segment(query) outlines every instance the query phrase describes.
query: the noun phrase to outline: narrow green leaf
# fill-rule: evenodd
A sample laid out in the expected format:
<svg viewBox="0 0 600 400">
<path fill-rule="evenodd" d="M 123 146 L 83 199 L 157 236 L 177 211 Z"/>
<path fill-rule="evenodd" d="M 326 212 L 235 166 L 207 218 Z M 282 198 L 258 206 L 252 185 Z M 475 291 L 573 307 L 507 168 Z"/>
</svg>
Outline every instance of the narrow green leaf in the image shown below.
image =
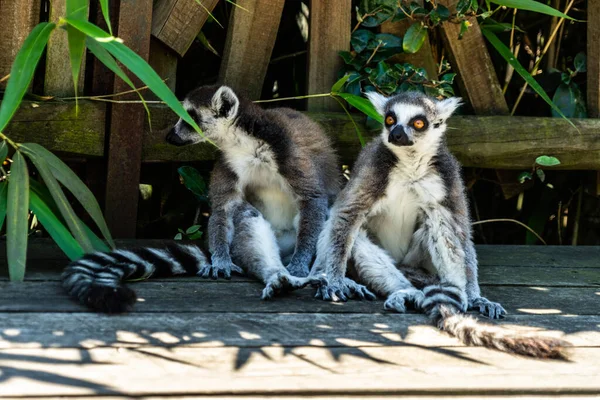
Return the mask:
<svg viewBox="0 0 600 400">
<path fill-rule="evenodd" d="M 555 157 L 544 155 L 537 157 L 535 161 L 538 165 L 546 167 L 550 167 L 555 166 L 560 164 L 560 160 Z"/>
<path fill-rule="evenodd" d="M 76 113 L 78 113 L 78 96 L 79 76 L 82 62 L 85 50 L 85 36 L 79 31 L 69 26 L 66 27 L 68 38 L 68 46 L 71 69 L 71 72 L 73 80 L 76 105 Z"/>
<path fill-rule="evenodd" d="M 416 53 L 420 49 L 424 42 L 428 34 L 427 29 L 421 22 L 417 22 L 412 24 L 407 31 L 403 39 L 402 45 L 404 52 L 409 53 Z"/>
<path fill-rule="evenodd" d="M 502 6 L 535 12 L 571 20 L 575 20 L 574 19 L 563 13 L 547 5 L 537 1 L 533 0 L 488 0 L 492 3 Z"/>
<path fill-rule="evenodd" d="M 112 36 L 112 30 L 109 13 L 109 5 L 108 0 L 99 0 L 101 7 L 102 13 L 105 21 L 108 27 L 110 33 Z"/>
<path fill-rule="evenodd" d="M 26 162 L 20 151 L 17 151 L 13 157 L 13 162 L 11 166 L 11 172 L 8 185 L 7 202 L 7 258 L 9 270 L 9 276 L 12 281 L 23 281 L 25 273 L 27 250 L 28 219 L 29 201 L 29 175 Z"/>
<path fill-rule="evenodd" d="M 66 223 L 73 235 L 81 246 L 86 252 L 92 252 L 94 249 L 82 225 L 83 225 L 75 213 L 62 190 L 52 171 L 44 158 L 33 152 L 30 152 L 27 147 L 22 146 L 24 151 L 29 157 L 37 169 L 48 189 Z"/>
<path fill-rule="evenodd" d="M 0 133 L 4 130 L 19 106 L 22 99 L 32 79 L 38 62 L 48 41 L 50 35 L 57 25 L 43 22 L 37 25 L 25 40 L 16 57 L 12 65 L 9 79 L 7 84 L 2 103 L 0 105 Z"/>
<path fill-rule="evenodd" d="M 0 182 L 0 230 L 2 229 L 7 209 L 7 189 L 8 185 L 7 181 L 4 181 Z"/>
<path fill-rule="evenodd" d="M 551 100 L 544 90 L 528 71 L 519 63 L 510 50 L 493 32 L 482 28 L 481 31 L 486 38 L 501 55 L 527 83 L 545 102 L 572 126 L 577 130 L 575 126 Z"/>
<path fill-rule="evenodd" d="M 56 216 L 47 204 L 37 195 L 35 191 L 31 190 L 30 193 L 30 208 L 37 217 L 39 222 L 42 224 L 50 236 L 67 256 L 72 260 L 80 258 L 84 255 L 84 251 L 68 230 Z"/>
<path fill-rule="evenodd" d="M 121 40 L 113 37 L 96 26 L 85 21 L 68 19 L 65 21 L 96 41 L 113 56 L 139 78 L 155 94 L 162 100 L 181 118 L 195 129 L 199 133 L 203 135 L 202 131 L 196 123 L 190 116 L 176 97 L 162 80 L 158 74 L 138 55 L 133 51 L 124 45 Z M 214 145 L 211 141 L 207 140 L 208 141 Z"/>
<path fill-rule="evenodd" d="M 346 93 L 338 93 L 337 95 L 347 101 L 351 105 L 370 117 L 379 122 L 383 124 L 383 118 L 376 110 L 369 100 L 362 97 Z"/>
<path fill-rule="evenodd" d="M 331 91 L 332 93 L 336 93 L 340 91 L 343 87 L 350 77 L 350 76 L 348 73 L 341 78 L 332 86 Z"/>
<path fill-rule="evenodd" d="M 183 182 L 187 189 L 191 191 L 199 202 L 204 202 L 208 201 L 207 194 L 207 189 L 206 182 L 197 169 L 189 166 L 183 166 L 178 169 L 178 173 L 180 174 L 182 182 Z"/>
<path fill-rule="evenodd" d="M 217 51 L 212 45 L 206 36 L 203 31 L 200 31 L 197 36 L 196 39 L 198 39 L 200 43 L 204 46 L 204 48 L 208 50 L 214 54 L 218 57 L 220 57 L 219 53 Z"/>
<path fill-rule="evenodd" d="M 0 142 L 0 165 L 1 167 L 2 163 L 6 158 L 8 154 L 8 146 L 6 142 L 4 140 Z"/>
<path fill-rule="evenodd" d="M 200 225 L 194 225 L 186 229 L 185 233 L 188 235 L 190 235 L 199 231 L 200 227 Z"/>
<path fill-rule="evenodd" d="M 31 143 L 26 143 L 21 146 L 45 161 L 51 170 L 54 177 L 66 187 L 75 197 L 81 204 L 97 225 L 101 233 L 113 249 L 115 245 L 100 208 L 93 194 L 81 180 L 68 166 L 52 153 L 39 144 Z"/>
<path fill-rule="evenodd" d="M 354 127 L 357 134 L 357 136 L 361 145 L 361 147 L 365 147 L 365 142 L 361 132 L 358 126 L 350 113 L 344 105 L 343 102 L 336 97 L 332 97 L 337 101 L 344 110 L 352 123 Z"/>
</svg>

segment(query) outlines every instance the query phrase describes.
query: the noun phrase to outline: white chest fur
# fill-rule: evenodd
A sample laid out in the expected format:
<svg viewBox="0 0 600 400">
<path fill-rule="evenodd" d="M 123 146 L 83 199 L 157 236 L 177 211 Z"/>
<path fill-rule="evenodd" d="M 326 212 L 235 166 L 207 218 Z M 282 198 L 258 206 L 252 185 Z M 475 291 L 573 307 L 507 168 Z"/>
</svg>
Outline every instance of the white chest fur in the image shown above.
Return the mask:
<svg viewBox="0 0 600 400">
<path fill-rule="evenodd" d="M 368 216 L 367 228 L 374 237 L 378 240 L 380 245 L 393 257 L 396 262 L 401 262 L 408 251 L 411 240 L 416 227 L 417 220 L 425 207 L 434 205 L 442 201 L 445 196 L 445 189 L 440 176 L 435 173 L 429 165 L 429 159 L 414 157 L 403 155 L 397 166 L 390 172 L 388 185 L 385 196 L 375 204 Z"/>
</svg>

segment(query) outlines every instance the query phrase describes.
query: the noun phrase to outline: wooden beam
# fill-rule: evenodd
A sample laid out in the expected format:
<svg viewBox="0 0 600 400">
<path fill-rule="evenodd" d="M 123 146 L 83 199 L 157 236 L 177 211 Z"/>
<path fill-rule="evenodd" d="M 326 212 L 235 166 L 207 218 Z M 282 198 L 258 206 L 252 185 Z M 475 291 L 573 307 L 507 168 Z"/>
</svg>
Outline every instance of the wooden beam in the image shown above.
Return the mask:
<svg viewBox="0 0 600 400">
<path fill-rule="evenodd" d="M 413 54 L 407 53 L 400 53 L 392 57 L 390 61 L 397 63 L 409 63 L 415 66 L 424 68 L 427 72 L 429 79 L 436 80 L 438 79 L 438 69 L 436 61 L 430 41 L 429 35 L 427 35 L 423 44 L 419 51 Z M 389 21 L 382 24 L 380 28 L 381 32 L 395 35 L 403 38 L 405 34 L 414 21 L 408 18 L 394 22 Z M 423 0 L 414 1 L 423 7 Z"/>
<path fill-rule="evenodd" d="M 219 0 L 203 0 L 202 5 L 194 1 L 186 0 L 155 0 L 153 9 L 152 34 L 170 48 L 182 56 L 186 53 L 192 43 L 198 34 Z"/>
<path fill-rule="evenodd" d="M 176 89 L 176 81 L 178 61 L 179 59 L 177 53 L 154 37 L 152 37 L 150 42 L 149 63 L 150 65 L 165 82 L 165 83 L 174 93 Z M 144 98 L 148 100 L 159 100 L 151 91 L 146 91 L 144 94 Z"/>
<path fill-rule="evenodd" d="M 136 228 L 142 146 L 146 116 L 143 106 L 139 104 L 114 104 L 112 108 L 108 153 L 108 163 L 105 218 L 114 237 L 135 237 Z M 118 24 L 118 36 L 134 51 L 144 59 L 148 60 L 150 44 L 150 35 L 152 15 L 152 2 L 148 0 L 121 0 Z M 128 85 L 119 79 L 115 79 L 114 93 L 131 89 Z M 137 95 L 133 94 L 128 98 L 135 99 Z M 136 78 L 133 83 L 140 85 Z"/>
<path fill-rule="evenodd" d="M 219 82 L 223 83 L 244 94 L 253 100 L 259 99 L 261 95 L 263 84 L 277 35 L 284 4 L 284 0 L 255 0 L 243 3 L 245 10 L 235 6 L 232 9 L 227 36 L 219 77 Z"/>
<path fill-rule="evenodd" d="M 476 18 L 472 17 L 468 19 L 471 25 L 460 41 L 459 39 L 460 25 L 450 22 L 443 22 L 441 28 L 442 36 L 454 71 L 457 75 L 459 87 L 463 97 L 471 106 L 476 114 L 487 115 L 507 115 L 509 110 L 479 26 Z M 457 0 L 439 0 L 439 2 L 452 10 L 456 9 Z"/>
<path fill-rule="evenodd" d="M 344 63 L 338 54 L 339 51 L 349 50 L 350 46 L 352 1 L 348 0 L 325 1 L 321 0 L 311 0 L 310 2 L 308 72 L 308 94 L 330 93 L 332 85 L 336 82 L 338 73 Z M 339 104 L 335 100 L 328 98 L 314 98 L 308 100 L 308 110 L 315 111 L 340 110 Z"/>
<path fill-rule="evenodd" d="M 39 23 L 40 11 L 40 0 L 2 0 L 0 3 L 0 27 L 2 27 L 2 37 L 0 40 L 0 78 L 9 74 L 13 62 L 18 52 L 24 41 L 32 29 Z M 7 80 L 0 84 L 0 89 L 5 89 Z"/>
<path fill-rule="evenodd" d="M 47 46 L 46 59 L 46 66 L 44 84 L 44 94 L 52 96 L 65 97 L 75 96 L 75 94 L 70 62 L 68 46 L 68 40 L 66 31 L 61 30 L 52 34 Z M 53 0 L 50 4 L 50 12 L 49 21 L 57 23 L 59 19 L 66 15 L 66 0 Z M 85 75 L 86 58 L 84 53 L 81 65 L 77 91 L 78 95 L 83 95 Z"/>
<path fill-rule="evenodd" d="M 600 118 L 600 2 L 596 1 L 589 1 L 587 5 L 587 94 L 588 117 L 595 118 Z"/>
</svg>

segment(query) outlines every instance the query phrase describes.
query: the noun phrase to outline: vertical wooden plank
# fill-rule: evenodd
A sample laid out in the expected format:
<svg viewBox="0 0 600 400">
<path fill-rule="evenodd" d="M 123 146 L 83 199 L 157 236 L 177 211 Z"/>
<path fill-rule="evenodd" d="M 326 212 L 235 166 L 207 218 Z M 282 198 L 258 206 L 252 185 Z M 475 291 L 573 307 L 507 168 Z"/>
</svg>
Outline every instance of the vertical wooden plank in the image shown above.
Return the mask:
<svg viewBox="0 0 600 400">
<path fill-rule="evenodd" d="M 106 188 L 105 218 L 114 237 L 121 238 L 135 238 L 139 190 L 139 184 L 145 115 L 144 109 L 141 104 L 113 104 L 112 108 L 108 152 L 108 167 Z M 129 47 L 143 58 L 148 61 L 150 43 L 152 12 L 152 0 L 121 0 L 118 23 L 118 35 Z M 114 92 L 122 92 L 131 88 L 117 77 L 114 86 Z M 137 95 L 133 94 L 122 99 L 136 99 Z M 134 84 L 139 85 L 138 81 L 134 78 Z"/>
<path fill-rule="evenodd" d="M 458 40 L 461 25 L 449 22 L 444 22 L 441 27 L 442 34 L 445 46 L 449 54 L 449 58 L 453 68 L 457 74 L 458 82 L 463 98 L 469 102 L 476 114 L 504 115 L 508 114 L 509 110 L 479 26 L 476 18 L 472 17 L 468 20 L 472 25 L 464 35 L 462 39 Z M 459 0 L 439 0 L 439 3 L 444 5 L 454 11 Z"/>
<path fill-rule="evenodd" d="M 176 88 L 176 79 L 178 59 L 177 53 L 157 39 L 152 37 L 150 42 L 149 63 L 151 66 L 165 82 L 168 87 L 174 92 Z M 155 95 L 148 91 L 144 91 L 144 97 L 150 100 L 157 99 Z"/>
<path fill-rule="evenodd" d="M 428 35 L 419 51 L 413 54 L 407 53 L 402 53 L 392 57 L 391 61 L 398 63 L 409 63 L 415 66 L 424 68 L 428 75 L 429 79 L 436 80 L 438 79 L 438 70 L 436 60 L 434 56 L 429 37 Z M 405 34 L 414 21 L 407 18 L 406 19 L 394 22 L 386 22 L 381 25 L 381 33 L 389 33 L 403 38 Z M 414 1 L 423 7 L 424 0 L 416 0 Z"/>
<path fill-rule="evenodd" d="M 93 57 L 93 62 L 90 63 L 91 69 L 91 73 L 87 73 L 90 77 L 90 81 L 88 85 L 90 95 L 104 95 L 112 93 L 114 86 L 114 74 L 100 62 L 97 58 Z M 91 16 L 91 21 L 104 30 L 108 32 L 108 28 L 103 16 L 98 0 L 90 0 Z M 109 12 L 111 23 L 115 30 L 117 27 L 119 15 L 119 1 L 109 1 Z"/>
<path fill-rule="evenodd" d="M 246 95 L 252 100 L 259 99 L 261 94 L 264 80 L 277 34 L 285 0 L 254 0 L 250 2 L 244 2 L 243 6 L 246 10 L 234 6 L 231 14 L 223 58 L 219 75 L 219 81 Z"/>
<path fill-rule="evenodd" d="M 47 46 L 46 67 L 44 83 L 44 94 L 53 96 L 64 97 L 75 96 L 68 49 L 68 39 L 65 30 L 52 35 Z M 56 23 L 62 17 L 66 16 L 66 0 L 53 0 L 50 4 L 50 13 L 49 20 Z M 77 93 L 82 96 L 84 86 L 86 59 L 84 54 L 81 66 Z"/>
<path fill-rule="evenodd" d="M 15 58 L 26 37 L 39 21 L 40 11 L 40 0 L 0 0 L 0 26 L 2 30 L 0 41 L 0 79 L 10 73 L 10 69 Z M 7 80 L 0 83 L 0 90 L 6 87 Z"/>
<path fill-rule="evenodd" d="M 328 93 L 335 82 L 339 71 L 342 66 L 342 61 L 338 54 L 339 51 L 349 50 L 350 46 L 352 0 L 337 0 L 333 1 L 311 0 L 309 22 L 310 26 L 309 39 L 308 72 L 308 94 Z M 315 98 L 308 101 L 308 109 L 312 111 L 339 110 L 339 105 L 331 98 Z"/>
<path fill-rule="evenodd" d="M 588 1 L 587 8 L 587 73 L 587 96 L 588 116 L 592 118 L 600 118 L 600 1 Z"/>
<path fill-rule="evenodd" d="M 198 34 L 219 0 L 203 0 L 201 5 L 195 1 L 185 0 L 154 0 L 152 28 L 152 34 L 180 55 L 183 56 L 189 48 Z"/>
</svg>

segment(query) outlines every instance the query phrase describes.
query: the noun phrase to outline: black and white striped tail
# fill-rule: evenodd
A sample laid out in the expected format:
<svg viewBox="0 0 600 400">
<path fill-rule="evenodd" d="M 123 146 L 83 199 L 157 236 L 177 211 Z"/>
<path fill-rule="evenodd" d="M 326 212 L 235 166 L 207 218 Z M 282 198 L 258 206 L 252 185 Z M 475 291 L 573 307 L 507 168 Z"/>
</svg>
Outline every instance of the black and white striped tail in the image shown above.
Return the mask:
<svg viewBox="0 0 600 400">
<path fill-rule="evenodd" d="M 557 359 L 567 359 L 565 348 L 568 343 L 557 339 L 538 337 L 523 336 L 497 326 L 481 323 L 477 319 L 465 314 L 463 308 L 462 291 L 454 286 L 443 284 L 426 286 L 423 290 L 425 297 L 421 305 L 425 312 L 440 329 L 456 337 L 466 345 L 481 346 L 507 352 L 536 358 Z"/>
<path fill-rule="evenodd" d="M 169 276 L 189 274 L 195 274 L 203 267 L 210 264 L 207 257 L 198 247 L 192 245 L 172 243 L 163 248 L 150 248 L 124 249 L 106 253 L 99 252 L 87 254 L 82 258 L 69 264 L 62 275 L 63 286 L 71 296 L 94 310 L 107 313 L 119 313 L 129 311 L 133 306 L 137 299 L 135 292 L 123 284 L 124 281 L 139 280 L 159 276 Z"/>
</svg>

